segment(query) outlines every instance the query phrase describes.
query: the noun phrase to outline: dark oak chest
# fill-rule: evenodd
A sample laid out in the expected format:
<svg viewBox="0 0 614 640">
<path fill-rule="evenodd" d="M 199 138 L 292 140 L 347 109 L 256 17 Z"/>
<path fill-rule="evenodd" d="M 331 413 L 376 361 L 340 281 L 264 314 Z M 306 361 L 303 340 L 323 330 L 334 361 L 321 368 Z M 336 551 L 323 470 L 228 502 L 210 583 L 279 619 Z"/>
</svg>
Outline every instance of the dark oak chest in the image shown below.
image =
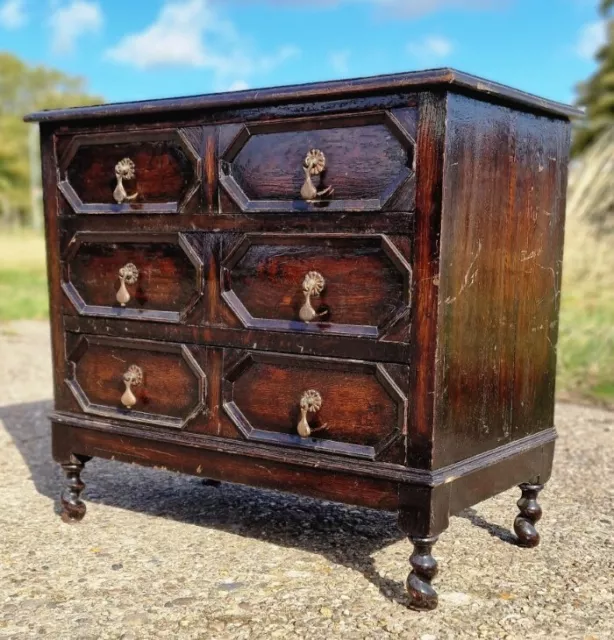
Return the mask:
<svg viewBox="0 0 614 640">
<path fill-rule="evenodd" d="M 38 113 L 28 119 L 40 122 L 50 288 L 55 390 L 53 454 L 69 478 L 62 499 L 65 520 L 83 518 L 81 468 L 92 455 L 157 466 L 223 481 L 237 482 L 398 512 L 400 526 L 414 543 L 408 587 L 415 607 L 433 608 L 438 600 L 430 582 L 438 569 L 430 550 L 452 514 L 519 483 L 523 493 L 514 527 L 521 543 L 532 547 L 540 540 L 534 526 L 542 513 L 535 497 L 550 476 L 554 447 L 553 411 L 558 313 L 571 109 L 448 69 L 351 81 Z"/>
</svg>

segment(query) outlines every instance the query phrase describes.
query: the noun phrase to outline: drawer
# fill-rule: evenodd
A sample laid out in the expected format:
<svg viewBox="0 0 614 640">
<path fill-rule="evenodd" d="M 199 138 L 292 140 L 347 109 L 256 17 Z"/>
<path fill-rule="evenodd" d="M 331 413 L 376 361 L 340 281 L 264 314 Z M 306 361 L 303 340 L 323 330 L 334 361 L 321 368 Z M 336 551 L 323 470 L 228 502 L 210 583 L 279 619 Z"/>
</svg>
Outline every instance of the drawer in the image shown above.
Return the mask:
<svg viewBox="0 0 614 640">
<path fill-rule="evenodd" d="M 82 411 L 89 414 L 161 427 L 183 429 L 202 412 L 206 397 L 206 377 L 198 361 L 199 349 L 180 344 L 130 340 L 87 335 L 71 336 L 68 341 L 70 348 L 68 359 L 70 373 L 66 383 L 77 401 Z"/>
<path fill-rule="evenodd" d="M 182 322 L 203 295 L 203 270 L 202 253 L 198 246 L 198 240 L 194 235 L 180 233 L 160 234 L 145 234 L 77 232 L 72 238 L 63 257 L 63 269 L 62 288 L 75 309 L 82 315 L 169 322 Z"/>
<path fill-rule="evenodd" d="M 81 214 L 110 213 L 126 214 L 179 213 L 198 192 L 201 180 L 201 160 L 186 135 L 175 129 L 76 135 L 68 140 L 60 140 L 59 145 L 63 150 L 59 159 L 60 179 L 59 188 L 74 211 Z"/>
<path fill-rule="evenodd" d="M 232 248 L 222 264 L 222 296 L 244 327 L 255 329 L 347 335 L 375 338 L 382 338 L 393 331 L 396 336 L 403 335 L 403 328 L 408 329 L 410 299 L 411 269 L 408 263 L 409 241 L 406 236 L 391 238 L 381 235 L 306 234 L 245 234 Z"/>
<path fill-rule="evenodd" d="M 250 212 L 267 211 L 288 212 L 306 210 L 361 211 L 414 211 L 414 159 L 416 111 L 413 107 L 397 110 L 348 115 L 309 117 L 220 127 L 220 183 L 226 195 L 222 200 L 222 209 Z"/>
<path fill-rule="evenodd" d="M 407 403 L 408 367 L 400 365 L 384 365 L 362 361 L 287 355 L 228 349 L 224 356 L 225 363 L 222 387 L 224 412 L 243 437 L 249 440 L 391 462 L 403 463 Z"/>
</svg>

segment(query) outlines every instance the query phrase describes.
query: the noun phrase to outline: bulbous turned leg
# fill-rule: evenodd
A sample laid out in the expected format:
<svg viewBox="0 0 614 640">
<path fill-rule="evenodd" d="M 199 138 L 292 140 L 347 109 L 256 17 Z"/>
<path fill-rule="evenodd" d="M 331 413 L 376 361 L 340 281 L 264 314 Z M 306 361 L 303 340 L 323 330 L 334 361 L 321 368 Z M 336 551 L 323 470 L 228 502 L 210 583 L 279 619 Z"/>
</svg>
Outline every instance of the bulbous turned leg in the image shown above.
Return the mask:
<svg viewBox="0 0 614 640">
<path fill-rule="evenodd" d="M 536 547 L 539 543 L 540 537 L 535 527 L 536 522 L 542 517 L 542 511 L 541 507 L 537 501 L 537 496 L 544 486 L 540 484 L 530 484 L 526 483 L 518 486 L 522 490 L 522 495 L 517 504 L 521 512 L 516 518 L 514 522 L 514 529 L 517 536 L 519 544 L 526 547 Z"/>
<path fill-rule="evenodd" d="M 89 458 L 81 458 L 71 454 L 70 461 L 61 465 L 66 477 L 66 484 L 61 494 L 61 504 L 62 508 L 61 515 L 62 520 L 67 523 L 73 523 L 82 520 L 86 512 L 86 505 L 79 497 L 86 485 L 82 482 L 80 475 L 85 463 Z"/>
<path fill-rule="evenodd" d="M 438 596 L 430 581 L 437 575 L 438 569 L 437 561 L 431 554 L 433 546 L 438 539 L 438 535 L 433 537 L 421 538 L 410 537 L 415 549 L 410 557 L 410 563 L 413 570 L 409 575 L 406 584 L 411 600 L 410 607 L 421 610 L 431 610 L 436 608 L 438 603 Z"/>
</svg>

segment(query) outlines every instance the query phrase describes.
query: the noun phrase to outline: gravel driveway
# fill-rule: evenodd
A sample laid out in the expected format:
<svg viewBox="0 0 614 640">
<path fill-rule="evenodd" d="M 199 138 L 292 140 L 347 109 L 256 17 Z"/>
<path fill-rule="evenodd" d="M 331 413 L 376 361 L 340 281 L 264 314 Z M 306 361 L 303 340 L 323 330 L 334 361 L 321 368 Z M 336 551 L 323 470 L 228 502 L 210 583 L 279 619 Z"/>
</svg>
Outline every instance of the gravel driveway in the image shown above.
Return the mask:
<svg viewBox="0 0 614 640">
<path fill-rule="evenodd" d="M 200 638 L 204 639 L 383 638 L 421 639 L 492 638 L 604 639 L 614 637 L 614 414 L 591 408 L 560 404 L 557 415 L 559 435 L 554 476 L 540 496 L 545 515 L 540 524 L 541 546 L 531 551 L 516 547 L 509 529 L 516 514 L 517 489 L 501 495 L 455 517 L 435 548 L 440 565 L 438 611 L 420 614 L 407 609 L 403 584 L 407 574 L 410 545 L 396 529 L 395 515 L 226 484 L 214 489 L 191 477 L 102 460 L 91 460 L 84 474 L 88 514 L 81 524 L 67 527 L 55 513 L 60 474 L 51 460 L 47 413 L 50 409 L 51 385 L 48 329 L 45 323 L 19 323 L 0 330 L 0 638 Z"/>
</svg>

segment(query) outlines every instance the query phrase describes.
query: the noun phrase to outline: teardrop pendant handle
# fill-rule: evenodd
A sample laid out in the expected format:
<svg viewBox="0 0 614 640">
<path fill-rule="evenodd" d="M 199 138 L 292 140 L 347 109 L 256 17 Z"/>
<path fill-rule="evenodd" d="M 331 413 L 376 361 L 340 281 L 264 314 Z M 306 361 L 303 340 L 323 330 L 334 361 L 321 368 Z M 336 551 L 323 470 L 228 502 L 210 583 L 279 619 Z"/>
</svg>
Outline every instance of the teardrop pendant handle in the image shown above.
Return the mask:
<svg viewBox="0 0 614 640">
<path fill-rule="evenodd" d="M 326 314 L 319 314 L 312 305 L 311 298 L 320 296 L 325 286 L 325 281 L 322 275 L 314 270 L 306 274 L 302 284 L 303 293 L 305 297 L 305 302 L 299 312 L 300 319 L 305 322 L 309 322 L 320 316 Z"/>
<path fill-rule="evenodd" d="M 130 301 L 131 297 L 126 285 L 127 284 L 133 284 L 137 282 L 139 276 L 139 272 L 136 266 L 132 263 L 128 263 L 119 270 L 120 287 L 117 292 L 116 297 L 117 302 L 123 307 Z"/>
<path fill-rule="evenodd" d="M 297 428 L 299 436 L 307 438 L 316 430 L 311 428 L 307 420 L 307 413 L 314 413 L 320 410 L 322 405 L 322 398 L 319 392 L 315 390 L 308 390 L 303 393 L 300 402 L 300 407 L 301 415 Z M 320 430 L 325 427 L 319 427 Z"/>
<path fill-rule="evenodd" d="M 138 196 L 138 192 L 128 196 L 123 183 L 124 180 L 132 180 L 135 176 L 135 163 L 129 158 L 124 158 L 115 165 L 116 186 L 113 192 L 113 197 L 118 204 L 128 201 L 134 200 Z"/>
<path fill-rule="evenodd" d="M 311 178 L 320 174 L 324 171 L 326 164 L 326 159 L 324 153 L 317 149 L 311 149 L 307 154 L 303 163 L 303 170 L 305 174 L 305 181 L 300 192 L 301 198 L 307 201 L 310 201 L 327 196 L 332 196 L 334 189 L 330 186 L 318 191 Z"/>
<path fill-rule="evenodd" d="M 125 373 L 124 373 L 122 378 L 125 385 L 125 390 L 121 397 L 120 401 L 127 409 L 131 409 L 136 404 L 137 399 L 132 390 L 132 386 L 137 386 L 142 383 L 143 375 L 141 368 L 136 365 L 131 365 Z"/>
</svg>

